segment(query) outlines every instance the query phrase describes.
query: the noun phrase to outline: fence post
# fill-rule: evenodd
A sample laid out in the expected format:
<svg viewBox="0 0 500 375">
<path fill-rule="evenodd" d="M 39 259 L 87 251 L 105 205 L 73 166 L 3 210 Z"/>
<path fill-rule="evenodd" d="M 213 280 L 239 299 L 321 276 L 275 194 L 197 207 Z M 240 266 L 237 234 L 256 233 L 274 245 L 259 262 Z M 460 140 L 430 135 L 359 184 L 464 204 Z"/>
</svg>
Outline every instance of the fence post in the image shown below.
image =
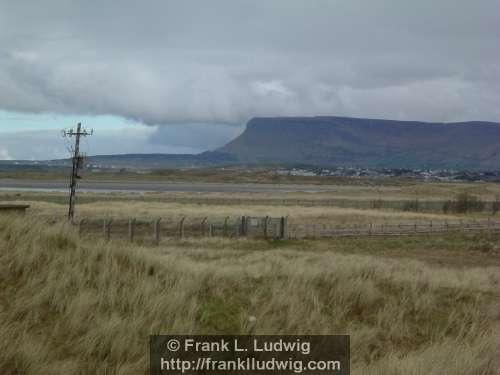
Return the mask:
<svg viewBox="0 0 500 375">
<path fill-rule="evenodd" d="M 208 237 L 212 237 L 213 235 L 213 225 L 210 223 L 208 227 Z"/>
<path fill-rule="evenodd" d="M 414 226 L 414 232 L 417 233 L 417 224 L 415 221 Z"/>
<path fill-rule="evenodd" d="M 266 216 L 264 219 L 264 236 L 267 240 L 268 236 L 268 222 L 269 216 Z"/>
<path fill-rule="evenodd" d="M 179 223 L 179 235 L 180 239 L 183 239 L 184 237 L 184 225 L 185 217 L 182 217 L 182 218 Z"/>
<path fill-rule="evenodd" d="M 103 226 L 104 236 L 106 241 L 108 241 L 110 240 L 111 230 L 111 225 L 112 219 L 109 220 L 105 219 L 104 218 Z"/>
<path fill-rule="evenodd" d="M 251 216 L 246 216 L 245 219 L 245 236 L 248 236 L 249 234 L 250 217 Z"/>
<path fill-rule="evenodd" d="M 160 228 L 161 230 L 160 224 L 161 218 L 160 218 L 156 220 L 155 219 L 154 226 L 154 237 L 155 245 L 159 245 L 160 241 Z"/>
<path fill-rule="evenodd" d="M 128 231 L 129 241 L 132 242 L 134 241 L 135 232 L 136 220 L 135 218 L 131 218 L 133 219 L 129 219 L 128 227 Z"/>
<path fill-rule="evenodd" d="M 243 216 L 241 218 L 241 228 L 240 232 L 241 236 L 246 236 L 246 218 L 247 217 Z"/>
<path fill-rule="evenodd" d="M 281 239 L 288 239 L 288 216 L 284 217 L 281 217 L 280 235 Z"/>
<path fill-rule="evenodd" d="M 235 229 L 234 236 L 236 237 L 240 237 L 241 235 L 242 227 L 240 222 L 239 224 L 238 220 L 232 227 Z"/>
<path fill-rule="evenodd" d="M 228 221 L 229 217 L 227 217 L 229 216 L 225 217 L 223 229 L 223 236 L 226 237 L 228 236 Z"/>
<path fill-rule="evenodd" d="M 85 220 L 86 219 L 81 219 L 79 222 L 78 229 L 78 233 L 80 237 L 82 234 L 82 230 L 83 232 L 82 226 Z"/>
<path fill-rule="evenodd" d="M 207 217 L 203 218 L 203 219 L 201 223 L 201 235 L 203 238 L 206 234 L 206 225 Z"/>
<path fill-rule="evenodd" d="M 373 223 L 370 223 L 369 228 L 369 235 L 371 236 L 372 235 L 372 231 Z"/>
</svg>

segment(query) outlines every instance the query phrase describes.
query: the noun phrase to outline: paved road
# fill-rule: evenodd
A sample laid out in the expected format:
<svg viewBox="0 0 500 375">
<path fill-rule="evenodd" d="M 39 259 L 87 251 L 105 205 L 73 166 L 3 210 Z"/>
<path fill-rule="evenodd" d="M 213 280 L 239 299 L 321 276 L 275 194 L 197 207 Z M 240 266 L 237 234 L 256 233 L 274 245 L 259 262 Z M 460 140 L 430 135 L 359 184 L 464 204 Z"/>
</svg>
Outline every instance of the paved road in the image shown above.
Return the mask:
<svg viewBox="0 0 500 375">
<path fill-rule="evenodd" d="M 79 191 L 98 192 L 226 192 L 228 193 L 243 192 L 330 192 L 352 190 L 364 190 L 368 187 L 358 186 L 318 185 L 258 184 L 215 183 L 192 182 L 194 183 L 182 182 L 177 183 L 152 181 L 81 181 L 79 185 Z M 68 181 L 42 181 L 28 180 L 0 179 L 0 191 L 68 191 Z M 383 189 L 398 190 L 398 188 L 382 188 Z"/>
</svg>

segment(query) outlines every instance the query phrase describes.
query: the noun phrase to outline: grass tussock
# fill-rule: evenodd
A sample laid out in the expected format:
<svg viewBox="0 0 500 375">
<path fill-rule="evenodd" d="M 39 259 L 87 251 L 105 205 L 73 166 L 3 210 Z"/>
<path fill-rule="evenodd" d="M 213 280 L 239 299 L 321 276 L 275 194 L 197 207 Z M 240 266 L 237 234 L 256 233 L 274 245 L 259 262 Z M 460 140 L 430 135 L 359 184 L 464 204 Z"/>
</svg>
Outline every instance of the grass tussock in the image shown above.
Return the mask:
<svg viewBox="0 0 500 375">
<path fill-rule="evenodd" d="M 433 267 L 418 261 L 301 248 L 296 245 L 272 246 L 265 250 L 252 250 L 249 241 L 195 241 L 173 244 L 155 249 L 135 247 L 121 243 L 84 242 L 70 229 L 63 225 L 51 226 L 31 220 L 0 220 L 0 374 L 146 374 L 148 370 L 148 335 L 153 333 L 186 334 L 351 334 L 353 374 L 498 374 L 498 291 L 500 275 L 496 267 L 458 269 Z"/>
</svg>

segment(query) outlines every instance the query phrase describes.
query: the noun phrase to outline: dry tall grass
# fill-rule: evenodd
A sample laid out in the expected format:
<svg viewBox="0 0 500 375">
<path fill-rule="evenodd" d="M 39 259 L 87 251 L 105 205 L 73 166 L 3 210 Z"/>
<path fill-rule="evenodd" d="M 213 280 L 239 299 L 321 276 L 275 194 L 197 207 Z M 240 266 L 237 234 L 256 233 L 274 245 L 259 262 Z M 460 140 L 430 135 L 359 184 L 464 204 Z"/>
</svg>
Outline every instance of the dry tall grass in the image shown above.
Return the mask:
<svg viewBox="0 0 500 375">
<path fill-rule="evenodd" d="M 498 350 L 498 288 L 500 280 L 499 267 L 456 269 L 431 267 L 421 262 L 303 249 L 283 243 L 271 251 L 251 250 L 255 246 L 253 242 L 221 240 L 181 242 L 156 249 L 135 247 L 114 243 L 85 243 L 69 228 L 24 219 L 10 220 L 2 219 L 0 226 L 0 374 L 65 374 L 146 374 L 148 366 L 148 335 L 153 333 L 186 334 L 194 333 L 321 334 L 348 333 L 352 338 L 353 374 L 440 374 L 486 375 L 499 373 Z"/>
<path fill-rule="evenodd" d="M 392 210 L 342 208 L 329 206 L 315 206 L 311 207 L 295 206 L 265 205 L 246 204 L 236 205 L 219 205 L 166 203 L 160 202 L 145 202 L 125 200 L 119 201 L 108 201 L 104 195 L 98 201 L 90 203 L 82 203 L 77 206 L 77 219 L 88 218 L 92 219 L 109 217 L 121 219 L 136 218 L 151 219 L 157 217 L 169 218 L 175 220 L 185 217 L 189 219 L 200 219 L 204 217 L 216 218 L 249 216 L 257 216 L 261 217 L 268 216 L 274 217 L 289 216 L 292 223 L 319 223 L 339 225 L 354 224 L 383 223 L 445 221 L 464 219 L 464 216 L 426 213 L 407 212 Z M 18 203 L 31 204 L 30 212 L 34 215 L 42 216 L 63 217 L 67 212 L 67 206 L 62 204 L 24 200 L 19 200 Z"/>
</svg>

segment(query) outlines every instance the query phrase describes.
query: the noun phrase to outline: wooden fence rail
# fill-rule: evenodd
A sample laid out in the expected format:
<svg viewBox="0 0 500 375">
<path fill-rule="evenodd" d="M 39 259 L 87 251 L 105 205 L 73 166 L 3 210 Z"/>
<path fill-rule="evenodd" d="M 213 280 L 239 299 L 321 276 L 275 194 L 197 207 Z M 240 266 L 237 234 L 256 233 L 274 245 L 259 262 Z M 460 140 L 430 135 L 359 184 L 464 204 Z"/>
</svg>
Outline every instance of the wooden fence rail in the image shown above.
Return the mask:
<svg viewBox="0 0 500 375">
<path fill-rule="evenodd" d="M 496 232 L 500 232 L 500 222 L 489 220 L 485 222 L 446 222 L 410 223 L 395 223 L 369 224 L 361 225 L 339 226 L 319 224 L 293 224 L 288 227 L 290 238 L 298 239 L 303 238 L 329 238 L 350 236 L 411 235 L 441 234 L 451 232 L 487 231 Z"/>
<path fill-rule="evenodd" d="M 197 219 L 183 217 L 177 219 L 159 218 L 152 220 L 142 220 L 134 218 L 126 219 L 82 219 L 78 224 L 78 230 L 81 235 L 97 235 L 101 232 L 105 240 L 116 239 L 126 239 L 131 242 L 141 239 L 150 239 L 155 244 L 159 244 L 163 238 L 220 237 L 254 237 L 270 239 L 279 239 L 330 238 L 350 236 L 358 236 L 423 235 L 453 232 L 485 231 L 500 232 L 500 222 L 491 220 L 483 221 L 461 221 L 455 222 L 443 221 L 387 223 L 375 223 L 348 225 L 343 226 L 321 223 L 310 223 L 290 222 L 289 217 L 260 217 L 242 216 L 237 218 L 229 217 L 218 219 L 212 219 L 205 217 Z"/>
</svg>

